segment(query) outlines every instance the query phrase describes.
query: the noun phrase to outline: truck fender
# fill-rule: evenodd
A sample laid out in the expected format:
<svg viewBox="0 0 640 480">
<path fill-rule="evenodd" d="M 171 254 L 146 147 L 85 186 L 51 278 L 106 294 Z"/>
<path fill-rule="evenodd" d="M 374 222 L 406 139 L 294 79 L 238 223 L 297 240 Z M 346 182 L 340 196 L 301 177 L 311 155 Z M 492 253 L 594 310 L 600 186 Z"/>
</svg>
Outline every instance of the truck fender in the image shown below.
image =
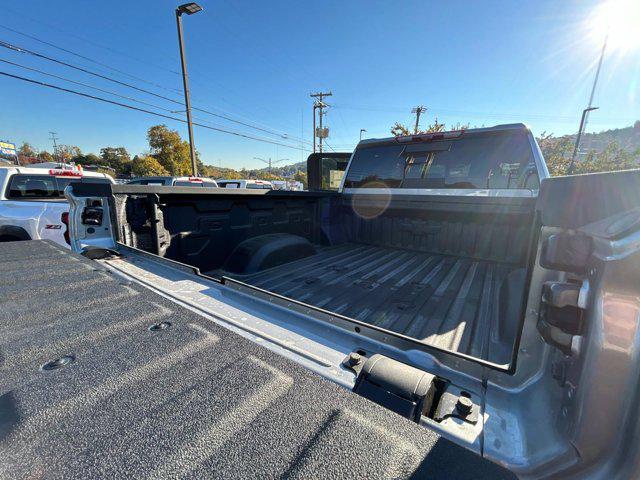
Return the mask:
<svg viewBox="0 0 640 480">
<path fill-rule="evenodd" d="M 16 226 L 10 225 L 2 225 L 0 228 L 0 242 L 13 241 L 18 241 L 31 240 L 31 236 L 29 234 L 24 228 Z"/>
</svg>

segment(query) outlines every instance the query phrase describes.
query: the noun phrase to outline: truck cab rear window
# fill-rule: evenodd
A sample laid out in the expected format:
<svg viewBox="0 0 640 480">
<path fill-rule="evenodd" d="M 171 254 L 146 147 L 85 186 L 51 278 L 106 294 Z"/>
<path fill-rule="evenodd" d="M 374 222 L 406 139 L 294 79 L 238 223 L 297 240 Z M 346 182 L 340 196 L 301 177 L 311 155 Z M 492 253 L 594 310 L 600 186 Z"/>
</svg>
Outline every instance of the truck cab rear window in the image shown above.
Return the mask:
<svg viewBox="0 0 640 480">
<path fill-rule="evenodd" d="M 64 185 L 60 190 L 56 177 L 44 175 L 13 175 L 7 193 L 7 198 L 21 198 L 25 199 L 42 198 L 60 198 L 63 196 L 62 192 Z"/>
<path fill-rule="evenodd" d="M 344 186 L 348 188 L 395 188 L 418 189 L 497 189 L 538 188 L 537 176 L 532 150 L 526 133 L 522 132 L 473 135 L 456 139 L 403 145 L 396 142 L 368 147 L 362 147 L 355 152 Z"/>
</svg>

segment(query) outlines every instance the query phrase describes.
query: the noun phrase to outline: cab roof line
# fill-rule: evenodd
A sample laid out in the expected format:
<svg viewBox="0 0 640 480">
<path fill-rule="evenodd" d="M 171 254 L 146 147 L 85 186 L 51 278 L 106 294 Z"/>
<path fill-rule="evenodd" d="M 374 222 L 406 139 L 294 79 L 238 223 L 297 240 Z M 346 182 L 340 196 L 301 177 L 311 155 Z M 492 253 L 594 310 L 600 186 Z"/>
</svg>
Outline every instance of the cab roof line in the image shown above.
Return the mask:
<svg viewBox="0 0 640 480">
<path fill-rule="evenodd" d="M 496 132 L 503 131 L 514 131 L 518 130 L 529 131 L 529 127 L 523 123 L 513 123 L 511 124 L 501 124 L 490 127 L 472 128 L 461 130 L 450 130 L 439 132 L 433 132 L 439 134 L 451 134 L 461 132 L 463 132 L 464 136 L 471 134 Z M 378 138 L 370 138 L 359 141 L 358 146 L 366 146 L 370 144 L 389 143 L 397 141 L 400 138 L 407 138 L 415 136 L 420 136 L 421 134 L 412 134 L 405 136 L 397 136 Z"/>
</svg>

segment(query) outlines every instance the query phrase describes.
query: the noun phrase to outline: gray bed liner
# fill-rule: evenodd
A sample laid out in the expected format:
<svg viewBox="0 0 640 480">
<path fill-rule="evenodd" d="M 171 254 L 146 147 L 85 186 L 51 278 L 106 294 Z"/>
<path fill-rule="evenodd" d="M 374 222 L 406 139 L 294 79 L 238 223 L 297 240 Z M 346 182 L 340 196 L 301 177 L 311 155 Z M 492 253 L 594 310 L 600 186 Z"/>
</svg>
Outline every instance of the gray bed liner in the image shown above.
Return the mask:
<svg viewBox="0 0 640 480">
<path fill-rule="evenodd" d="M 276 477 L 333 478 L 515 478 L 509 472 L 411 422 L 356 395 L 142 287 L 123 280 L 93 262 L 71 253 L 48 241 L 0 243 L 0 478 L 158 478 L 177 477 L 272 478 Z M 74 363 L 58 370 L 42 371 L 41 364 L 64 355 L 75 355 Z M 152 332 L 147 327 L 159 322 L 171 322 L 171 328 Z"/>
<path fill-rule="evenodd" d="M 506 364 L 510 361 L 518 318 L 507 318 L 513 325 L 500 324 L 500 288 L 511 272 L 520 281 L 512 281 L 511 285 L 519 284 L 509 293 L 508 300 L 516 303 L 521 302 L 524 285 L 524 270 L 509 264 L 361 244 L 348 243 L 321 249 L 316 255 L 250 275 L 228 275 L 249 284 L 333 312 L 397 332 L 447 350 L 460 352 L 499 364 Z"/>
</svg>

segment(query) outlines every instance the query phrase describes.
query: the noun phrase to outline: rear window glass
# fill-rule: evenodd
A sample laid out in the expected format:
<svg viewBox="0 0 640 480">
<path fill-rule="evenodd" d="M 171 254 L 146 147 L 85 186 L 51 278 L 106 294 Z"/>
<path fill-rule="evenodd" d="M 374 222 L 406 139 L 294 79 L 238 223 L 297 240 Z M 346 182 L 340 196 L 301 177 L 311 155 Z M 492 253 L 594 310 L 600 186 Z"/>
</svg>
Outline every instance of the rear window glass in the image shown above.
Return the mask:
<svg viewBox="0 0 640 480">
<path fill-rule="evenodd" d="M 7 198 L 61 198 L 63 195 L 64 185 L 61 190 L 58 185 L 56 177 L 44 175 L 14 175 L 11 179 L 7 194 Z"/>
<path fill-rule="evenodd" d="M 204 181 L 200 182 L 180 181 L 175 181 L 174 186 L 200 187 L 214 188 L 217 187 L 217 184 L 210 182 Z"/>
<path fill-rule="evenodd" d="M 59 177 L 48 175 L 31 175 L 17 174 L 12 176 L 6 194 L 7 198 L 16 198 L 33 199 L 40 198 L 47 199 L 64 198 L 64 190 L 71 182 L 92 183 L 111 183 L 107 178 L 95 177 Z"/>
<path fill-rule="evenodd" d="M 439 189 L 443 188 L 462 189 L 493 189 L 538 188 L 537 173 L 529 140 L 524 132 L 476 135 L 455 139 L 402 145 L 397 143 L 366 148 L 361 148 L 355 152 L 345 183 L 346 188 L 386 188 Z"/>
</svg>

